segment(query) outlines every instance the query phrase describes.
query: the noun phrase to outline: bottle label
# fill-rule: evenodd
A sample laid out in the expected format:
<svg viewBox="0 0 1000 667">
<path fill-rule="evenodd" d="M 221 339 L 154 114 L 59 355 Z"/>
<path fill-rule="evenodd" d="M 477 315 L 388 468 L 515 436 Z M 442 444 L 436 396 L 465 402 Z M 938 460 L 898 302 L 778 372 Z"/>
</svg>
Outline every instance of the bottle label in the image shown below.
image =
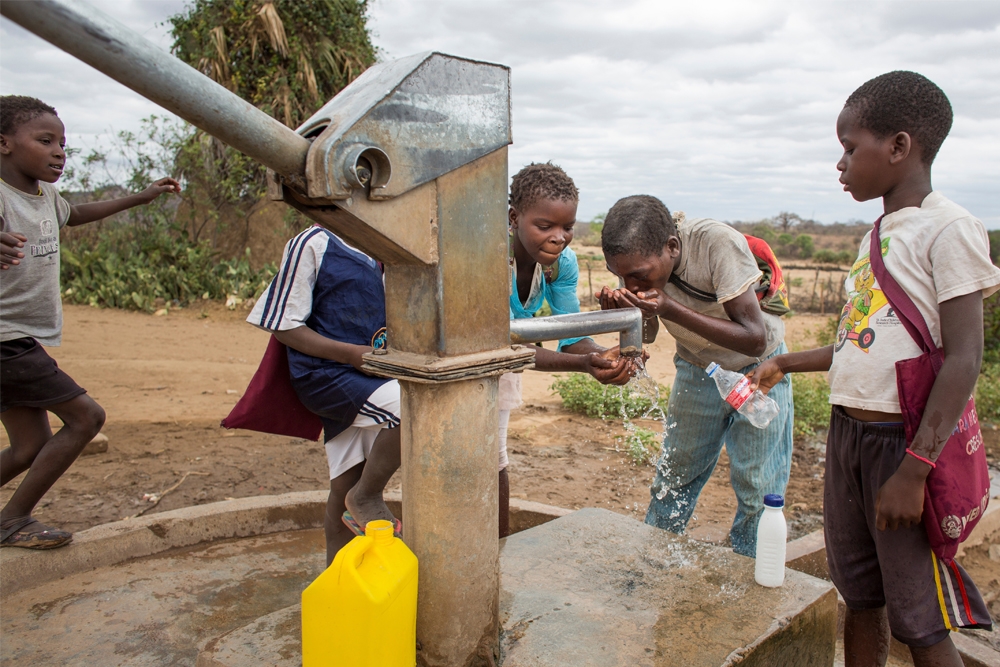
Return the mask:
<svg viewBox="0 0 1000 667">
<path fill-rule="evenodd" d="M 741 379 L 726 397 L 726 402 L 737 410 L 748 400 L 753 393 L 750 387 L 750 379 L 744 375 Z"/>
</svg>

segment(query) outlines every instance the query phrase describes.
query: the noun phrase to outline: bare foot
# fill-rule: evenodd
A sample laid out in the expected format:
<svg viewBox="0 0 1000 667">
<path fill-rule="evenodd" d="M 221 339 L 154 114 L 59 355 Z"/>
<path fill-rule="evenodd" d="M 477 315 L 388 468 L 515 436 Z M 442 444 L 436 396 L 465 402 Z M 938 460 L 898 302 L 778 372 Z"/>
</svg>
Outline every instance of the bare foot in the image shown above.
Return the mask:
<svg viewBox="0 0 1000 667">
<path fill-rule="evenodd" d="M 365 527 L 369 521 L 386 520 L 392 522 L 395 518 L 384 501 L 382 493 L 366 496 L 358 493 L 359 483 L 348 491 L 345 497 L 345 506 L 360 527 Z"/>
</svg>

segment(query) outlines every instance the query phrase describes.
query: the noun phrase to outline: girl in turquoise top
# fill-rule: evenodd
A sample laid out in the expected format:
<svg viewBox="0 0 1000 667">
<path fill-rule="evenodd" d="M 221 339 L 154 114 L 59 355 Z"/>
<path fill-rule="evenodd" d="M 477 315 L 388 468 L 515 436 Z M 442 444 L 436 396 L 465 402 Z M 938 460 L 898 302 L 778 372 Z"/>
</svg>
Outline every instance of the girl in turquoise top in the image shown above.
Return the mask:
<svg viewBox="0 0 1000 667">
<path fill-rule="evenodd" d="M 547 301 L 554 315 L 581 311 L 577 294 L 578 270 L 576 255 L 568 246 L 573 237 L 579 195 L 575 184 L 561 168 L 550 163 L 540 164 L 531 163 L 516 174 L 511 183 L 509 218 L 511 234 L 511 276 L 510 319 L 530 318 Z M 549 372 L 564 371 L 588 373 L 604 384 L 625 384 L 631 377 L 633 366 L 626 358 L 619 356 L 617 346 L 608 350 L 586 337 L 560 340 L 556 350 L 537 347 L 535 369 Z M 509 533 L 509 480 L 507 474 L 506 434 L 510 411 L 521 404 L 520 374 L 509 374 L 501 377 L 499 402 L 500 414 L 500 537 Z"/>
</svg>

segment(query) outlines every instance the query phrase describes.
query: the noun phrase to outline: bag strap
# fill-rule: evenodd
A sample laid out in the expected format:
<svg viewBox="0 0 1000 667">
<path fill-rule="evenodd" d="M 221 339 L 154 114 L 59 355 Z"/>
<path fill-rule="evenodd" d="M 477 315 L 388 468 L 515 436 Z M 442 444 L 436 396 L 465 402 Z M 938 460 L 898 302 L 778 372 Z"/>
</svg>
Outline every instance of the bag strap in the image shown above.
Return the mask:
<svg viewBox="0 0 1000 667">
<path fill-rule="evenodd" d="M 708 302 L 716 302 L 718 298 L 716 294 L 699 289 L 688 283 L 674 273 L 672 273 L 669 279 L 670 283 L 675 285 L 680 291 L 697 300 Z"/>
<path fill-rule="evenodd" d="M 876 221 L 871 235 L 870 252 L 870 266 L 887 300 L 906 330 L 925 354 L 932 354 L 938 349 L 928 328 L 925 320 L 917 307 L 909 296 L 888 271 L 885 266 L 881 251 L 880 226 L 882 215 Z"/>
</svg>

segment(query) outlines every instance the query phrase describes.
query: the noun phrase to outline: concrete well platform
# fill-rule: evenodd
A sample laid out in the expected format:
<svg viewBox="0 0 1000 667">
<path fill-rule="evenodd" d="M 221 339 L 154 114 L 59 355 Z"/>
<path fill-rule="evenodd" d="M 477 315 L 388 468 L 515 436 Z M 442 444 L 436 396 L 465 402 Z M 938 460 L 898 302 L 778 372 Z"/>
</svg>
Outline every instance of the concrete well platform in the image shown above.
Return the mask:
<svg viewBox="0 0 1000 667">
<path fill-rule="evenodd" d="M 836 594 L 828 583 L 787 569 L 782 589 L 764 589 L 753 584 L 753 562 L 722 548 L 671 535 L 605 510 L 581 510 L 509 537 L 502 547 L 501 640 L 505 667 L 588 665 L 715 667 L 722 665 L 820 667 L 833 665 L 836 618 Z M 58 574 L 48 569 L 35 585 L 21 583 L 20 590 L 5 590 L 0 613 L 1 665 L 30 664 L 45 665 L 245 667 L 249 665 L 300 666 L 299 597 L 302 589 L 321 572 L 324 547 L 321 529 L 303 528 L 186 546 L 86 569 L 75 566 Z M 316 505 L 314 498 L 293 502 L 277 497 L 287 509 Z M 18 557 L 2 559 L 6 577 L 10 577 Z M 202 505 L 196 513 L 218 523 L 218 517 Z M 196 533 L 200 519 L 187 515 L 186 526 Z M 74 563 L 73 554 L 62 550 L 67 563 Z"/>
<path fill-rule="evenodd" d="M 692 541 L 601 509 L 585 509 L 508 538 L 501 551 L 501 621 L 503 628 L 504 667 L 551 667 L 571 665 L 594 667 L 715 667 L 737 665 L 748 667 L 830 667 L 834 662 L 837 622 L 837 594 L 830 583 L 787 569 L 784 587 L 769 590 L 754 583 L 753 561 L 718 546 Z"/>
</svg>

